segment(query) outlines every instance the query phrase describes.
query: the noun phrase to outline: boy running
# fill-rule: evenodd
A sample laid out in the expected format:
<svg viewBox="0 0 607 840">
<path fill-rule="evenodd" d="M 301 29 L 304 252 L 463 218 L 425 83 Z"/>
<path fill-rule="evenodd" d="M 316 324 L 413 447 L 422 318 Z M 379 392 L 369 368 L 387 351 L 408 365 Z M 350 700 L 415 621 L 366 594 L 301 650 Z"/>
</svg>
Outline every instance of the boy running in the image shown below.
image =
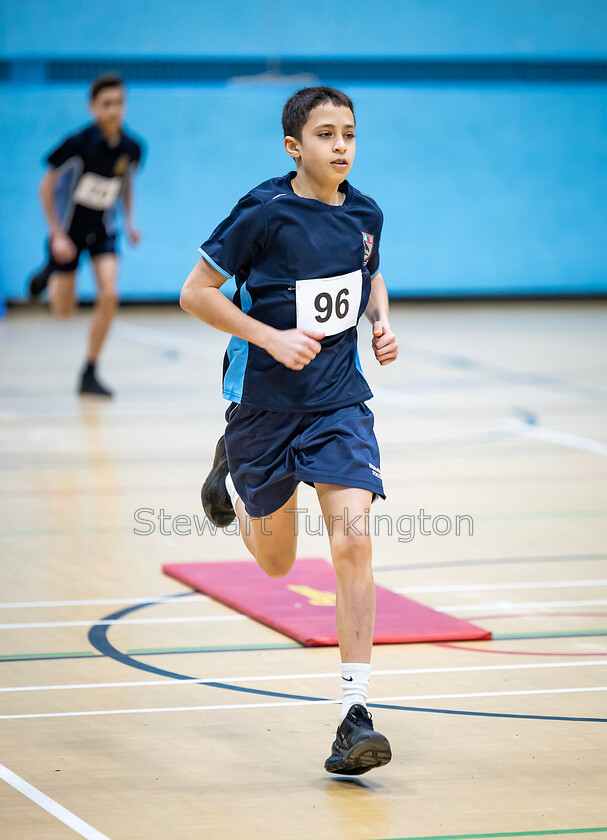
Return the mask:
<svg viewBox="0 0 607 840">
<path fill-rule="evenodd" d="M 213 523 L 225 528 L 237 515 L 245 544 L 262 569 L 272 578 L 286 575 L 295 561 L 297 541 L 292 519 L 300 480 L 315 487 L 329 535 L 336 576 L 336 619 L 342 666 L 342 707 L 336 737 L 325 766 L 329 772 L 356 775 L 391 761 L 388 739 L 376 732 L 366 707 L 375 614 L 375 590 L 371 564 L 371 537 L 346 523 L 364 522 L 374 496 L 384 497 L 372 413 L 364 403 L 372 396 L 358 362 L 356 325 L 363 312 L 373 325 L 372 347 L 381 365 L 394 361 L 399 350 L 388 320 L 388 295 L 378 264 L 382 214 L 376 203 L 346 182 L 355 154 L 355 121 L 352 102 L 344 93 L 327 86 L 301 89 L 288 100 L 283 111 L 284 147 L 296 163 L 297 171 L 262 183 L 248 193 L 199 249 L 203 256 L 184 283 L 180 306 L 209 325 L 231 334 L 224 364 L 223 391 L 229 402 L 225 435 L 218 441 L 213 467 L 201 490 L 204 510 Z M 232 302 L 221 293 L 220 286 L 234 274 L 238 288 Z"/>
<path fill-rule="evenodd" d="M 30 296 L 35 299 L 49 283 L 49 299 L 53 314 L 65 317 L 73 313 L 75 306 L 74 293 L 76 272 L 81 252 L 87 250 L 91 258 L 97 287 L 97 294 L 91 324 L 86 362 L 78 386 L 79 393 L 108 397 L 113 395 L 96 377 L 96 364 L 118 304 L 116 285 L 118 263 L 115 213 L 119 198 L 123 200 L 126 230 L 130 243 L 135 246 L 141 238 L 132 221 L 133 193 L 132 175 L 140 162 L 142 151 L 141 144 L 122 130 L 126 89 L 121 77 L 110 73 L 94 80 L 90 89 L 90 105 L 95 121 L 79 131 L 66 137 L 45 159 L 50 166 L 40 185 L 40 199 L 49 230 L 48 259 L 44 267 L 29 279 Z"/>
</svg>

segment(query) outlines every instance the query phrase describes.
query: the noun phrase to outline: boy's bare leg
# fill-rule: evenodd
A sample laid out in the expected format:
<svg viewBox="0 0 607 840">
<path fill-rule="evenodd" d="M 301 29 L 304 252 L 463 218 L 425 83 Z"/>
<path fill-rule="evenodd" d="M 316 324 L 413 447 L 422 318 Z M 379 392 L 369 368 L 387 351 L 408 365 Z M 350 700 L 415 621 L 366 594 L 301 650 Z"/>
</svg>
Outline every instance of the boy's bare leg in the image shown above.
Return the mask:
<svg viewBox="0 0 607 840">
<path fill-rule="evenodd" d="M 359 775 L 391 761 L 391 748 L 385 736 L 375 730 L 366 706 L 375 616 L 375 588 L 371 565 L 371 541 L 368 532 L 368 515 L 372 499 L 371 491 L 325 484 L 315 484 L 329 536 L 332 557 L 337 577 L 336 622 L 342 665 L 342 702 L 340 720 L 330 754 L 325 763 L 327 772 L 350 775 Z"/>
<path fill-rule="evenodd" d="M 94 363 L 98 358 L 117 309 L 118 301 L 116 286 L 118 259 L 115 254 L 109 253 L 97 256 L 92 261 L 97 287 L 97 296 L 93 312 L 90 328 L 87 360 Z"/>
<path fill-rule="evenodd" d="M 271 577 L 281 577 L 287 574 L 295 561 L 297 542 L 295 527 L 295 515 L 292 511 L 297 507 L 297 489 L 292 497 L 277 511 L 268 517 L 258 518 L 248 517 L 242 499 L 238 498 L 235 509 L 240 525 L 240 532 L 246 546 L 264 572 Z"/>
<path fill-rule="evenodd" d="M 341 660 L 346 663 L 370 663 L 374 629 L 376 596 L 371 562 L 372 558 L 371 538 L 368 532 L 368 516 L 373 494 L 366 490 L 326 484 L 316 484 L 316 489 L 329 537 L 332 558 L 337 577 L 336 600 L 336 621 Z"/>
<path fill-rule="evenodd" d="M 49 301 L 52 313 L 59 317 L 69 317 L 74 313 L 75 307 L 75 294 L 74 296 L 76 271 L 70 271 L 68 272 L 53 272 L 50 277 L 49 282 Z"/>
</svg>

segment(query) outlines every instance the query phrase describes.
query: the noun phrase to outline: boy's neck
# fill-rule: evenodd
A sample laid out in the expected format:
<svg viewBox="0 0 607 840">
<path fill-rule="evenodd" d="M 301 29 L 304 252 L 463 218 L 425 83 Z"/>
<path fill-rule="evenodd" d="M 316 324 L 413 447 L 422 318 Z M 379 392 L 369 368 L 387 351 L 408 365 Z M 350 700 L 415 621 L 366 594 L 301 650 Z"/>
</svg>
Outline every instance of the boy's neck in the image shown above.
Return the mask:
<svg viewBox="0 0 607 840">
<path fill-rule="evenodd" d="M 101 123 L 97 122 L 97 126 L 103 135 L 110 145 L 115 145 L 120 139 L 122 134 L 121 125 L 117 128 L 110 128 L 104 127 Z"/>
<path fill-rule="evenodd" d="M 345 194 L 339 190 L 339 185 L 329 184 L 331 185 L 321 184 L 307 176 L 302 170 L 298 170 L 295 178 L 291 179 L 291 185 L 293 190 L 298 196 L 319 201 L 329 205 L 342 205 L 345 199 Z"/>
</svg>

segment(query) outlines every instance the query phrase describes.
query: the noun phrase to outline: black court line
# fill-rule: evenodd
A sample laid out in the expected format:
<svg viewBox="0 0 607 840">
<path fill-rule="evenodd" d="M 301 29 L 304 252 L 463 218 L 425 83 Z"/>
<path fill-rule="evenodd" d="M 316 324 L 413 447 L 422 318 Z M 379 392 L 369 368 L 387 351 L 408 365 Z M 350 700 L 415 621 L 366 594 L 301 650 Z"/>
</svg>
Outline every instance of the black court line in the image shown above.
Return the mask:
<svg viewBox="0 0 607 840">
<path fill-rule="evenodd" d="M 132 668 L 179 680 L 190 680 L 198 678 L 162 669 L 139 661 L 115 648 L 108 639 L 109 624 L 95 624 L 89 629 L 88 638 L 92 646 L 102 654 Z M 377 708 L 428 713 L 498 718 L 562 721 L 579 722 L 607 722 L 607 718 L 593 718 L 543 715 L 526 715 L 467 711 L 407 706 L 377 703 L 369 703 L 370 707 Z M 259 696 L 316 702 L 329 700 L 332 698 L 317 697 L 256 689 L 213 681 L 204 683 L 205 687 L 212 687 Z M 157 600 L 124 608 L 100 620 L 106 622 L 117 622 L 126 615 L 141 609 L 156 605 Z M 181 593 L 174 598 L 186 597 L 195 593 Z"/>
</svg>

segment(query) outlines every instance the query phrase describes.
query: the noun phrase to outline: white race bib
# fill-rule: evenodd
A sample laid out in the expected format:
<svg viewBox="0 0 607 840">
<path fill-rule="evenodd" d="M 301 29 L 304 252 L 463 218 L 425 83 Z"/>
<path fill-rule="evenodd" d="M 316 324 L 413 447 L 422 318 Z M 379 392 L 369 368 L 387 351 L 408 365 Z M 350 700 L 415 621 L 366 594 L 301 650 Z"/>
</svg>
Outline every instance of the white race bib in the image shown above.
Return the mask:
<svg viewBox="0 0 607 840">
<path fill-rule="evenodd" d="M 360 269 L 347 274 L 328 278 L 310 279 L 296 281 L 296 296 L 297 328 L 324 332 L 327 337 L 342 332 L 356 325 L 362 291 L 362 273 Z"/>
<path fill-rule="evenodd" d="M 122 179 L 117 177 L 112 178 L 104 177 L 87 171 L 80 179 L 74 192 L 73 201 L 78 204 L 97 210 L 105 210 L 115 203 L 119 195 Z"/>
</svg>

